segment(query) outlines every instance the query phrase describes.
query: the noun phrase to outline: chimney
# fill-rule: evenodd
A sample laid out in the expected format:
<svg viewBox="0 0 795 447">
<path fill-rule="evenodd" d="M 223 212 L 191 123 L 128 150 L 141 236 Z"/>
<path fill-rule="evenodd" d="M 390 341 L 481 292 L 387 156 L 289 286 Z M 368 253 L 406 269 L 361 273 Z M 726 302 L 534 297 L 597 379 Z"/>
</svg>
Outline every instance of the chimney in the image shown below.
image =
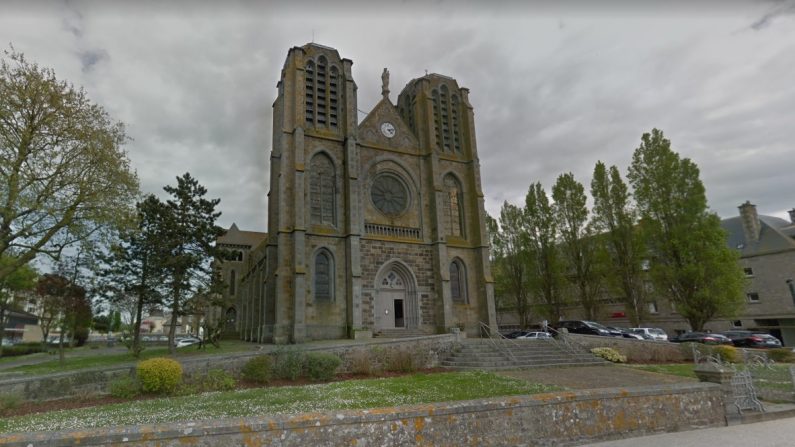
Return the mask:
<svg viewBox="0 0 795 447">
<path fill-rule="evenodd" d="M 789 210 L 788 213 L 792 224 L 795 224 L 795 208 Z"/>
<path fill-rule="evenodd" d="M 746 242 L 748 243 L 753 242 L 758 242 L 760 231 L 760 224 L 755 205 L 751 204 L 750 201 L 747 201 L 738 207 L 740 211 L 740 215 L 742 219 L 743 228 Z"/>
</svg>

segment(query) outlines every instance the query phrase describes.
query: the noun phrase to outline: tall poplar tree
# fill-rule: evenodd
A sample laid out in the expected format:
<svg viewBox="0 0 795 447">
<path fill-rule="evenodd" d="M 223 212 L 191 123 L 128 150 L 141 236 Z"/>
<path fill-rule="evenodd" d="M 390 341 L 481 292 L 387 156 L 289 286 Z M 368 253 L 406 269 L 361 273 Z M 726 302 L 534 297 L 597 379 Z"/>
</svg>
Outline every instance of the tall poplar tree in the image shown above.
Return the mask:
<svg viewBox="0 0 795 447">
<path fill-rule="evenodd" d="M 562 292 L 563 274 L 563 267 L 557 240 L 557 226 L 553 208 L 550 204 L 548 196 L 540 183 L 531 184 L 526 198 L 525 217 L 526 238 L 531 267 L 530 282 L 532 292 L 537 302 L 537 306 L 543 315 L 553 323 L 559 321 L 566 302 L 565 296 Z"/>
<path fill-rule="evenodd" d="M 616 166 L 612 166 L 608 169 L 600 160 L 595 167 L 591 187 L 591 194 L 594 200 L 592 211 L 595 228 L 601 233 L 599 237 L 605 244 L 610 261 L 610 267 L 607 271 L 608 285 L 620 295 L 632 325 L 639 326 L 645 319 L 647 296 L 643 263 L 647 256 L 637 223 L 637 214 L 632 205 L 629 191 Z"/>
<path fill-rule="evenodd" d="M 522 209 L 505 201 L 500 211 L 499 225 L 494 221 L 490 227 L 494 260 L 494 273 L 497 286 L 497 295 L 504 299 L 507 295 L 511 301 L 518 317 L 520 326 L 525 329 L 529 324 L 531 307 L 528 279 L 530 261 L 526 247 L 524 220 L 524 213 Z"/>
<path fill-rule="evenodd" d="M 677 310 L 690 324 L 693 330 L 703 330 L 704 324 L 718 316 L 735 316 L 742 307 L 744 278 L 738 262 L 738 254 L 727 246 L 725 234 L 716 215 L 708 211 L 705 189 L 699 177 L 699 169 L 689 158 L 682 158 L 670 148 L 670 143 L 659 130 L 653 129 L 651 133 L 643 134 L 640 146 L 635 150 L 628 177 L 635 191 L 635 197 L 642 221 L 642 229 L 649 252 L 651 276 L 657 291 L 667 294 L 676 305 Z"/>
<path fill-rule="evenodd" d="M 598 245 L 588 221 L 588 213 L 585 190 L 582 184 L 575 179 L 572 173 L 567 173 L 559 176 L 552 190 L 552 195 L 554 202 L 553 208 L 561 243 L 560 247 L 565 265 L 565 276 L 576 299 L 583 308 L 586 319 L 591 320 L 596 319 L 601 308 L 600 298 L 603 292 L 604 282 L 604 276 Z"/>
</svg>

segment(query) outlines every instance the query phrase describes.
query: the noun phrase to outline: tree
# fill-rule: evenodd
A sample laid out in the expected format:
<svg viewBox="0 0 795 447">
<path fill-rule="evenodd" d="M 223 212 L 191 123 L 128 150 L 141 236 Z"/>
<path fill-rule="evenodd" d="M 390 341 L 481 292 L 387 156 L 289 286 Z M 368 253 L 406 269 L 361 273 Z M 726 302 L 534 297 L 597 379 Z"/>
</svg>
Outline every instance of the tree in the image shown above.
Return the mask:
<svg viewBox="0 0 795 447">
<path fill-rule="evenodd" d="M 501 297 L 507 296 L 513 298 L 513 306 L 519 318 L 520 327 L 525 328 L 530 324 L 531 305 L 528 278 L 528 254 L 525 246 L 524 235 L 524 213 L 522 209 L 505 201 L 500 211 L 499 225 L 490 217 L 490 233 L 493 248 L 492 255 L 494 256 L 493 271 L 497 288 L 497 295 Z"/>
<path fill-rule="evenodd" d="M 64 248 L 91 237 L 117 222 L 120 210 L 130 206 L 137 192 L 138 184 L 122 146 L 127 138 L 122 123 L 113 121 L 102 107 L 91 102 L 84 91 L 57 79 L 53 71 L 30 62 L 12 49 L 4 52 L 0 61 L 0 256 L 11 256 L 13 262 L 0 266 L 0 283 L 42 253 L 58 260 Z"/>
<path fill-rule="evenodd" d="M 10 275 L 0 279 L 0 357 L 2 354 L 2 341 L 4 336 L 6 324 L 6 313 L 16 305 L 17 297 L 16 293 L 25 290 L 32 289 L 35 285 L 37 273 L 33 268 L 26 264 L 14 270 Z M 17 264 L 11 256 L 3 256 L 0 256 L 0 269 L 7 265 Z"/>
<path fill-rule="evenodd" d="M 566 304 L 565 297 L 562 293 L 563 269 L 557 239 L 557 227 L 553 208 L 550 204 L 546 193 L 540 183 L 531 184 L 526 199 L 525 215 L 526 229 L 525 237 L 527 242 L 531 268 L 530 284 L 539 308 L 544 315 L 554 323 L 560 320 L 563 308 Z"/>
<path fill-rule="evenodd" d="M 552 190 L 552 195 L 554 202 L 554 213 L 561 240 L 560 247 L 566 262 L 566 276 L 569 282 L 576 292 L 577 299 L 584 309 L 586 318 L 590 320 L 596 319 L 601 306 L 600 298 L 603 291 L 604 279 L 604 272 L 599 251 L 600 247 L 595 237 L 592 226 L 588 222 L 588 210 L 586 204 L 586 197 L 583 185 L 576 181 L 572 173 L 567 173 L 559 176 Z"/>
<path fill-rule="evenodd" d="M 165 259 L 169 254 L 163 240 L 168 210 L 165 204 L 153 195 L 149 195 L 136 204 L 137 216 L 137 225 L 119 232 L 117 243 L 111 246 L 109 253 L 101 257 L 103 266 L 102 271 L 103 282 L 101 288 L 105 297 L 115 306 L 130 307 L 131 314 L 132 342 L 130 346 L 134 356 L 138 356 L 143 348 L 140 342 L 140 332 L 144 307 L 161 304 L 163 300 L 162 285 L 165 279 Z M 112 330 L 120 327 L 121 314 L 115 310 L 112 322 Z"/>
<path fill-rule="evenodd" d="M 36 288 L 39 295 L 48 296 L 59 310 L 57 322 L 60 329 L 59 342 L 59 359 L 61 364 L 65 364 L 65 356 L 66 334 L 70 334 L 70 338 L 74 339 L 80 328 L 87 328 L 90 324 L 92 319 L 91 306 L 84 288 L 74 284 L 67 278 L 58 274 L 44 274 Z"/>
<path fill-rule="evenodd" d="M 733 316 L 743 307 L 743 275 L 738 262 L 738 255 L 727 246 L 725 233 L 720 226 L 720 219 L 713 213 L 708 212 L 705 189 L 699 177 L 699 169 L 689 158 L 682 158 L 670 148 L 670 143 L 659 130 L 653 129 L 651 133 L 643 134 L 640 146 L 635 150 L 628 177 L 634 189 L 645 242 L 649 249 L 651 278 L 657 290 L 668 294 L 679 312 L 690 324 L 693 330 L 703 330 L 704 324 L 718 316 Z"/>
<path fill-rule="evenodd" d="M 92 326 L 95 331 L 102 333 L 108 333 L 110 328 L 110 317 L 107 315 L 98 315 L 93 318 Z"/>
<path fill-rule="evenodd" d="M 172 354 L 176 352 L 174 343 L 177 319 L 185 313 L 185 303 L 191 298 L 206 291 L 211 283 L 211 260 L 222 253 L 214 247 L 216 239 L 225 231 L 214 223 L 221 213 L 214 211 L 220 199 L 204 199 L 207 189 L 200 184 L 188 172 L 181 177 L 177 177 L 177 187 L 167 186 L 163 189 L 173 196 L 166 203 L 166 210 L 161 233 L 161 244 L 166 249 L 168 254 L 164 259 L 164 272 L 166 276 L 166 301 L 171 311 L 171 317 L 169 333 L 169 349 Z"/>
<path fill-rule="evenodd" d="M 121 314 L 119 310 L 115 310 L 111 312 L 109 327 L 109 332 L 115 332 L 119 331 L 122 325 Z"/>
<path fill-rule="evenodd" d="M 36 313 L 42 333 L 42 346 L 46 347 L 50 331 L 54 325 L 58 323 L 58 318 L 61 312 L 59 298 L 49 293 L 57 289 L 57 285 L 49 284 L 61 277 L 49 273 L 39 277 L 36 287 Z"/>
<path fill-rule="evenodd" d="M 631 198 L 627 186 L 622 179 L 617 166 L 610 166 L 609 171 L 600 160 L 595 167 L 591 187 L 591 194 L 594 200 L 593 212 L 593 222 L 597 231 L 602 232 L 599 238 L 604 241 L 610 261 L 607 277 L 610 288 L 619 292 L 630 320 L 633 327 L 639 326 L 645 318 L 647 297 L 643 264 L 646 259 L 646 252 L 637 222 L 637 214 L 631 203 Z"/>
</svg>

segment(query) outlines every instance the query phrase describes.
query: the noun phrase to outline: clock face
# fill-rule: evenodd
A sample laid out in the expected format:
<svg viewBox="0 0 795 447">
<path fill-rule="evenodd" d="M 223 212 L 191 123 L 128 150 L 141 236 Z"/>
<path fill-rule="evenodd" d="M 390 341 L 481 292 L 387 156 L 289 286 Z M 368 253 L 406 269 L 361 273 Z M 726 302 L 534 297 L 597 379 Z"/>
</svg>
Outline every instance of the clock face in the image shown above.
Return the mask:
<svg viewBox="0 0 795 447">
<path fill-rule="evenodd" d="M 382 133 L 385 137 L 390 138 L 394 137 L 396 133 L 396 129 L 392 123 L 389 122 L 385 122 L 381 124 L 380 129 Z"/>
<path fill-rule="evenodd" d="M 402 181 L 392 175 L 386 174 L 381 174 L 373 182 L 370 193 L 372 202 L 379 211 L 389 216 L 397 216 L 404 212 L 408 204 L 408 192 Z"/>
</svg>

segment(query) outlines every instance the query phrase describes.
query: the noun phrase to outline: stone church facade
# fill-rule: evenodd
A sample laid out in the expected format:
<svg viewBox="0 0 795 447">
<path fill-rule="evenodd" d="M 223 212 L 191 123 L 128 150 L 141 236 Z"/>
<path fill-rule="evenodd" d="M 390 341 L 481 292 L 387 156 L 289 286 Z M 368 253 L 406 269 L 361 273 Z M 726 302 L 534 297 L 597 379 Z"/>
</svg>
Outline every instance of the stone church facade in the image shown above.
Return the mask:
<svg viewBox="0 0 795 447">
<path fill-rule="evenodd" d="M 361 331 L 403 330 L 431 334 L 445 332 L 457 327 L 475 336 L 481 329 L 480 322 L 496 327 L 493 282 L 490 270 L 488 240 L 475 137 L 474 118 L 467 91 L 451 78 L 433 73 L 410 81 L 399 94 L 396 105 L 390 101 L 389 74 L 385 69 L 382 78 L 382 98 L 362 121 L 358 122 L 357 87 L 351 74 L 352 61 L 342 58 L 335 49 L 313 43 L 289 50 L 278 85 L 278 96 L 274 104 L 267 234 L 241 231 L 234 225 L 217 243 L 240 253 L 220 267 L 227 284 L 228 316 L 242 339 L 261 342 L 296 343 L 313 339 L 347 338 Z"/>
</svg>

